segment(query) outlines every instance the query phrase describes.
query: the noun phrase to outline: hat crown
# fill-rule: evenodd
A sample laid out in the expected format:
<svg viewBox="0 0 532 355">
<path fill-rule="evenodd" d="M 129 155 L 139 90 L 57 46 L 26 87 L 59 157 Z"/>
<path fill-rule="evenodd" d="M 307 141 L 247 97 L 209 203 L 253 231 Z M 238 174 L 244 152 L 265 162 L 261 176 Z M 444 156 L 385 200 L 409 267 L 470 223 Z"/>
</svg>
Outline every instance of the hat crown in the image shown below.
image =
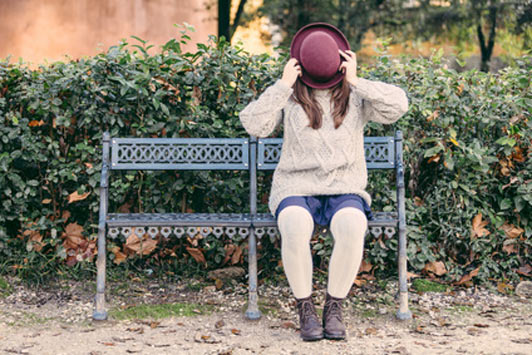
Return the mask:
<svg viewBox="0 0 532 355">
<path fill-rule="evenodd" d="M 349 49 L 349 43 L 343 33 L 337 28 L 330 24 L 322 22 L 317 22 L 301 27 L 294 36 L 290 48 L 290 55 L 298 61 L 302 68 L 302 73 L 300 80 L 308 86 L 317 89 L 324 89 L 329 88 L 339 83 L 346 75 L 338 70 L 341 62 L 345 60 L 338 51 L 339 49 L 344 51 Z"/>
<path fill-rule="evenodd" d="M 317 31 L 310 34 L 302 41 L 299 54 L 301 59 L 301 64 L 306 72 L 314 79 L 319 82 L 325 82 L 329 80 L 337 73 L 341 61 L 337 43 L 328 33 L 321 31 Z"/>
</svg>

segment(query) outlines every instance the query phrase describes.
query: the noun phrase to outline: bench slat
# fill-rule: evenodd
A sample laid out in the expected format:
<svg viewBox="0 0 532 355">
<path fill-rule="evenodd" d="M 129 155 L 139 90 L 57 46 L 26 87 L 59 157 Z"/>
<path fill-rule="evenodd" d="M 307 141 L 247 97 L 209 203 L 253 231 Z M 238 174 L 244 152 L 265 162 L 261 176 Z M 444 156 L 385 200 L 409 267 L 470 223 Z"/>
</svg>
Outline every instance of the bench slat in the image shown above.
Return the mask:
<svg viewBox="0 0 532 355">
<path fill-rule="evenodd" d="M 115 170 L 249 170 L 249 138 L 112 138 L 110 146 L 111 150 L 111 164 L 110 169 Z"/>
<path fill-rule="evenodd" d="M 107 223 L 109 227 L 128 226 L 144 226 L 148 227 L 153 226 L 226 226 L 245 227 L 251 225 L 251 214 L 229 213 L 109 213 L 107 216 Z"/>
<path fill-rule="evenodd" d="M 372 212 L 375 220 L 368 221 L 368 227 L 397 227 L 398 221 L 398 216 L 396 212 Z M 276 227 L 277 225 L 275 218 L 271 213 L 258 213 L 254 219 L 252 223 L 254 227 Z"/>
</svg>

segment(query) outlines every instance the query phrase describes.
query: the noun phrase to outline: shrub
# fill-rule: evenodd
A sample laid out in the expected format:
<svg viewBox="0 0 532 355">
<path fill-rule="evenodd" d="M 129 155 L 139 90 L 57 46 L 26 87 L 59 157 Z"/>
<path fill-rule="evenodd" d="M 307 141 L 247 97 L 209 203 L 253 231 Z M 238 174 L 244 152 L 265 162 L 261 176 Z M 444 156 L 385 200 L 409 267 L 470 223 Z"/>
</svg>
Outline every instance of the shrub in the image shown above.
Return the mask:
<svg viewBox="0 0 532 355">
<path fill-rule="evenodd" d="M 134 37 L 138 44 L 121 43 L 93 57 L 54 63 L 31 70 L 20 64 L 0 63 L 0 255 L 7 269 L 38 279 L 62 266 L 92 268 L 96 249 L 102 132 L 108 129 L 113 137 L 247 137 L 237 114 L 280 75 L 287 54 L 275 59 L 267 55 L 249 55 L 238 45 L 233 46 L 212 36 L 207 44 L 198 44 L 196 52 L 183 52 L 180 46 L 189 39 L 184 29 L 180 39 L 169 40 L 157 54 L 148 54 L 150 47 L 143 39 Z M 403 129 L 405 151 L 409 270 L 443 276 L 447 281 L 466 282 L 474 276 L 515 279 L 531 274 L 530 209 L 531 205 L 530 114 L 532 99 L 530 91 L 530 56 L 517 61 L 518 65 L 494 74 L 472 71 L 459 73 L 441 66 L 439 52 L 427 59 L 402 57 L 393 59 L 384 51 L 375 67 L 361 66 L 359 76 L 400 85 L 409 93 L 410 109 L 395 125 L 368 124 L 365 135 L 392 135 L 394 129 Z M 125 172 L 111 174 L 110 211 L 151 212 L 230 212 L 249 211 L 247 174 L 230 172 Z M 136 249 L 118 240 L 108 240 L 109 258 L 116 263 L 127 263 L 164 272 L 180 274 L 246 262 L 245 240 L 208 239 L 204 240 L 159 240 L 150 258 L 135 258 Z M 368 239 L 366 265 L 372 266 L 371 273 L 394 273 L 397 241 Z M 394 173 L 370 172 L 368 190 L 374 198 L 373 210 L 391 210 L 395 202 Z M 259 266 L 265 274 L 273 271 L 280 260 L 279 243 L 262 240 L 259 246 Z M 259 212 L 268 212 L 267 204 L 272 172 L 261 172 L 258 177 Z M 324 269 L 331 249 L 314 246 L 315 263 Z M 198 251 L 205 256 L 207 263 L 200 266 L 194 256 Z M 330 241 L 320 237 L 316 245 L 330 245 Z"/>
</svg>

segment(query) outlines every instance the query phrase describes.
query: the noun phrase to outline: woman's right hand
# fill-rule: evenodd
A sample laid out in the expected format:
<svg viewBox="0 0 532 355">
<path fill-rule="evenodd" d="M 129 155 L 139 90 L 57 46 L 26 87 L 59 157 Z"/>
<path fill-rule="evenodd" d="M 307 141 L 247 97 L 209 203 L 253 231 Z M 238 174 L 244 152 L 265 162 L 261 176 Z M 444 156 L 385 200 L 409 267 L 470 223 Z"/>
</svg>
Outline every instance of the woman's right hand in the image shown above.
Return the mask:
<svg viewBox="0 0 532 355">
<path fill-rule="evenodd" d="M 284 68 L 282 77 L 281 79 L 287 86 L 292 87 L 299 76 L 303 75 L 302 74 L 301 68 L 296 58 L 291 58 L 287 63 Z"/>
</svg>

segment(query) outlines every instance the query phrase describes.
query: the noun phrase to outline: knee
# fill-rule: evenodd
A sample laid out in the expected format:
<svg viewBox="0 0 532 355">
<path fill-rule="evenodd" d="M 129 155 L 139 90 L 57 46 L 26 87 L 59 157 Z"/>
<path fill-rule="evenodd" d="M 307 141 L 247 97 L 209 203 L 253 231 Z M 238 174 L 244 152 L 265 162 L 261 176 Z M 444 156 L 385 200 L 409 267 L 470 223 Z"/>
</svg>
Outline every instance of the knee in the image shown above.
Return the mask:
<svg viewBox="0 0 532 355">
<path fill-rule="evenodd" d="M 282 209 L 278 217 L 278 225 L 282 238 L 294 236 L 304 236 L 310 238 L 314 228 L 314 223 L 313 218 L 309 211 L 303 207 L 295 205 L 291 205 Z"/>
<path fill-rule="evenodd" d="M 337 211 L 332 217 L 330 225 L 330 229 L 336 242 L 350 242 L 359 238 L 363 239 L 366 233 L 368 224 L 366 216 L 361 210 L 353 207 L 344 207 Z"/>
</svg>

